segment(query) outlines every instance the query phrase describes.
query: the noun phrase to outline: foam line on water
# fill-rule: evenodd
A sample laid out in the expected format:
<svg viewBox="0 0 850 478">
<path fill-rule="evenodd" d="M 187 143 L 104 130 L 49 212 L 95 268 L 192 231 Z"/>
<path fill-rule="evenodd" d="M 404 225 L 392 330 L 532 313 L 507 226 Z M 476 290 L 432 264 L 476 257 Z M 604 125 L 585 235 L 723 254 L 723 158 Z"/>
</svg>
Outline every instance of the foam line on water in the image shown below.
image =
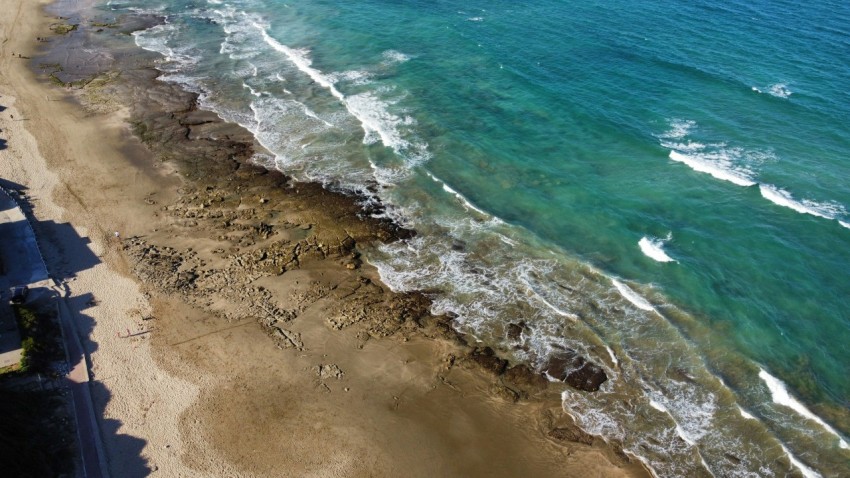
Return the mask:
<svg viewBox="0 0 850 478">
<path fill-rule="evenodd" d="M 781 448 L 788 458 L 791 463 L 794 467 L 798 468 L 805 478 L 822 478 L 822 475 L 809 467 L 797 459 L 784 445 L 780 444 Z"/>
<path fill-rule="evenodd" d="M 625 284 L 615 279 L 611 279 L 613 284 L 622 296 L 636 307 L 642 310 L 647 311 L 657 312 L 655 308 L 644 298 L 635 292 Z"/>
<path fill-rule="evenodd" d="M 791 395 L 782 381 L 760 368 L 759 376 L 767 386 L 771 394 L 774 403 L 790 408 L 800 415 L 810 420 L 814 421 L 830 433 L 836 436 L 839 440 L 840 447 L 846 449 L 850 449 L 850 447 L 840 434 L 831 426 L 812 412 L 803 404 Z"/>
<path fill-rule="evenodd" d="M 365 133 L 364 142 L 368 144 L 376 134 L 385 146 L 392 149 L 397 153 L 417 163 L 422 162 L 428 159 L 427 144 L 412 144 L 403 138 L 395 125 L 412 123 L 412 118 L 400 118 L 387 111 L 388 104 L 380 100 L 371 92 L 362 93 L 348 97 L 337 88 L 331 78 L 314 68 L 311 61 L 304 51 L 300 51 L 289 47 L 281 43 L 269 35 L 265 27 L 256 21 L 250 20 L 251 25 L 259 31 L 264 41 L 276 51 L 282 53 L 295 66 L 328 91 L 343 104 L 348 111 L 360 122 Z"/>
<path fill-rule="evenodd" d="M 740 415 L 744 418 L 752 420 L 757 420 L 753 415 L 749 413 L 740 406 L 738 406 L 738 408 Z"/>
<path fill-rule="evenodd" d="M 808 200 L 797 200 L 787 191 L 771 185 L 765 184 L 760 184 L 759 187 L 761 194 L 764 198 L 780 206 L 788 208 L 802 214 L 807 214 L 827 219 L 835 219 L 838 214 L 844 213 L 843 208 L 839 205 L 832 203 L 820 203 Z"/>
<path fill-rule="evenodd" d="M 771 156 L 770 153 L 731 147 L 722 142 L 715 142 L 706 144 L 688 139 L 697 125 L 695 121 L 675 119 L 670 121 L 670 126 L 669 130 L 657 136 L 662 146 L 670 149 L 669 156 L 671 160 L 685 164 L 695 171 L 708 174 L 717 179 L 727 181 L 740 186 L 747 187 L 757 184 L 752 177 L 753 173 L 749 169 L 752 163 L 757 163 Z"/>
<path fill-rule="evenodd" d="M 842 227 L 850 229 L 850 223 L 843 221 L 839 220 L 838 222 Z"/>
<path fill-rule="evenodd" d="M 793 93 L 788 87 L 788 85 L 784 83 L 776 83 L 766 87 L 766 91 L 756 86 L 751 87 L 752 91 L 756 92 L 761 94 L 766 92 L 768 94 L 775 97 L 782 98 L 786 98 L 790 97 Z"/>
<path fill-rule="evenodd" d="M 618 366 L 619 362 L 614 352 L 610 347 L 611 346 L 606 345 L 605 347 L 614 365 L 614 366 Z"/>
<path fill-rule="evenodd" d="M 650 398 L 649 404 L 651 407 L 668 415 L 675 425 L 675 429 L 678 436 L 689 445 L 694 446 L 696 442 L 688 436 L 670 412 L 668 408 L 664 405 Z"/>
<path fill-rule="evenodd" d="M 397 64 L 406 62 L 410 60 L 410 56 L 396 50 L 387 50 L 382 53 L 382 55 L 387 62 Z"/>
<path fill-rule="evenodd" d="M 722 167 L 714 163 L 708 161 L 695 155 L 686 155 L 674 150 L 669 153 L 670 160 L 683 163 L 698 172 L 706 173 L 718 179 L 727 181 L 740 186 L 747 187 L 755 185 L 756 183 L 744 175 Z"/>
<path fill-rule="evenodd" d="M 768 92 L 773 96 L 783 98 L 787 98 L 792 95 L 792 91 L 788 88 L 787 84 L 782 83 L 779 83 L 768 86 Z"/>
<path fill-rule="evenodd" d="M 533 288 L 529 287 L 529 290 L 533 293 L 535 297 L 550 309 L 558 315 L 563 317 L 568 318 L 574 321 L 578 320 L 578 317 L 571 313 L 560 309 L 545 299 L 543 296 L 536 292 Z"/>
<path fill-rule="evenodd" d="M 669 256 L 663 249 L 664 241 L 660 239 L 645 236 L 640 239 L 638 244 L 644 255 L 658 262 L 678 262 Z"/>
<path fill-rule="evenodd" d="M 444 181 L 431 173 L 426 171 L 426 175 L 430 177 L 434 181 L 441 185 L 442 189 L 456 197 L 467 210 L 473 210 L 478 213 L 487 217 L 491 216 L 476 206 L 463 195 L 451 187 Z"/>
</svg>

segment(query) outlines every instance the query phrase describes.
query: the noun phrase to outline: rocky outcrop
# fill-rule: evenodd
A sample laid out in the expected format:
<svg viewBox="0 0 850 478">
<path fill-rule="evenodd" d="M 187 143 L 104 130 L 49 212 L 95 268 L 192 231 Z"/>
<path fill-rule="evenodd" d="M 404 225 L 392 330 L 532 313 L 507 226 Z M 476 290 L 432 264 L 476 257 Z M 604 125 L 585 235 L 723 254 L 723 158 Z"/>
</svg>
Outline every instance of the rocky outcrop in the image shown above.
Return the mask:
<svg viewBox="0 0 850 478">
<path fill-rule="evenodd" d="M 557 380 L 563 381 L 571 386 L 580 390 L 591 392 L 598 391 L 600 387 L 607 379 L 607 375 L 601 367 L 591 362 L 573 350 L 566 349 L 549 357 L 543 369 L 546 374 Z"/>
</svg>

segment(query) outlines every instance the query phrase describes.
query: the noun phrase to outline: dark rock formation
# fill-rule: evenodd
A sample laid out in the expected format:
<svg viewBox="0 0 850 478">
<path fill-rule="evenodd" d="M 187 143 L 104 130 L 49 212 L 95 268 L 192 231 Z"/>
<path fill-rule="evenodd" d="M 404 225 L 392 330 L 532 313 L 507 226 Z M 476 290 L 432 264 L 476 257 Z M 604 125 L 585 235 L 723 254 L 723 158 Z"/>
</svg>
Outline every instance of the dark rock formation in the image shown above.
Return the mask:
<svg viewBox="0 0 850 478">
<path fill-rule="evenodd" d="M 554 428 L 548 432 L 548 436 L 557 440 L 584 444 L 589 445 L 593 444 L 594 439 L 593 435 L 588 434 L 576 426 L 571 426 L 569 427 L 564 427 Z"/>
<path fill-rule="evenodd" d="M 507 369 L 503 375 L 503 380 L 517 388 L 525 391 L 530 394 L 543 390 L 548 386 L 549 382 L 541 374 L 534 372 L 531 368 L 524 364 L 519 364 Z"/>
<path fill-rule="evenodd" d="M 580 390 L 593 392 L 598 391 L 602 383 L 607 380 L 607 376 L 604 370 L 599 366 L 587 360 L 576 352 L 568 349 L 551 356 L 550 356 L 543 370 L 550 376 L 560 381 L 564 381 L 571 386 Z"/>
<path fill-rule="evenodd" d="M 525 322 L 521 322 L 517 323 L 509 323 L 506 329 L 506 335 L 509 340 L 515 341 L 519 341 L 523 332 L 527 329 Z"/>
<path fill-rule="evenodd" d="M 498 357 L 491 347 L 476 348 L 470 353 L 469 358 L 480 366 L 485 370 L 497 376 L 503 374 L 507 366 L 508 362 L 505 360 Z"/>
</svg>

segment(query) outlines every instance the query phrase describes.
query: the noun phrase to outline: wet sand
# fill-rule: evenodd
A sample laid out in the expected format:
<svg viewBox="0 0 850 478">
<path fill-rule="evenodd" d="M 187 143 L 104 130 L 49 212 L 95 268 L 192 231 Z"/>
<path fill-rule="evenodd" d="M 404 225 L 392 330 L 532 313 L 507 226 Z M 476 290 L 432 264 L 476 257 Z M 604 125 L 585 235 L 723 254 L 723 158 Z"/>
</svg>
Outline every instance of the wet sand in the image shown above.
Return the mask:
<svg viewBox="0 0 850 478">
<path fill-rule="evenodd" d="M 639 462 L 572 427 L 559 402 L 563 384 L 549 384 L 540 374 L 496 357 L 489 348 L 453 331 L 448 317 L 431 317 L 427 296 L 390 292 L 359 254 L 378 241 L 401 240 L 413 233 L 363 212 L 362 199 L 302 183 L 249 164 L 257 146 L 248 132 L 195 107 L 194 96 L 157 80 L 148 56 L 140 55 L 132 69 L 119 57 L 122 74 L 90 63 L 81 66 L 96 79 L 62 88 L 34 64 L 46 47 L 66 62 L 57 80 L 70 83 L 80 49 L 62 46 L 86 41 L 86 24 L 64 37 L 49 30 L 55 20 L 36 3 L 14 0 L 3 19 L 0 58 L 0 135 L 8 143 L 0 164 L 0 177 L 26 189 L 35 206 L 51 275 L 66 280 L 85 323 L 95 382 L 93 390 L 112 476 L 118 476 L 354 476 L 646 476 Z"/>
</svg>

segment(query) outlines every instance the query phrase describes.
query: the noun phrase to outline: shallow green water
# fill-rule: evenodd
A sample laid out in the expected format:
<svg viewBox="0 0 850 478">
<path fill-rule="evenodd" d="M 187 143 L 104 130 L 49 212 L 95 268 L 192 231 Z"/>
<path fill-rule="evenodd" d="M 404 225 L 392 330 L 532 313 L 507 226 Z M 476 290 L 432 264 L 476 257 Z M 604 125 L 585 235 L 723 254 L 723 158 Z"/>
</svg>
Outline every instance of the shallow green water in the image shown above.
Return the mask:
<svg viewBox="0 0 850 478">
<path fill-rule="evenodd" d="M 682 476 L 708 469 L 719 477 L 776 474 L 789 471 L 836 476 L 850 472 L 850 450 L 844 448 L 850 428 L 850 307 L 846 298 L 850 288 L 850 191 L 845 180 L 850 176 L 850 8 L 845 3 L 739 2 L 540 2 L 519 6 L 512 2 L 316 2 L 257 0 L 139 2 L 111 1 L 104 12 L 127 12 L 133 6 L 166 14 L 169 23 L 136 35 L 138 45 L 162 53 L 168 78 L 201 92 L 205 105 L 248 127 L 275 156 L 258 159 L 297 176 L 357 190 L 376 182 L 393 215 L 421 232 L 416 240 L 375 250 L 369 255 L 391 287 L 435 291 L 435 312 L 456 312 L 459 326 L 481 337 L 504 339 L 504 324 L 524 320 L 530 327 L 521 345 L 504 343 L 506 352 L 539 365 L 560 345 L 583 351 L 605 365 L 612 379 L 598 395 L 566 392 L 565 405 L 588 430 L 619 441 L 664 476 Z"/>
</svg>

